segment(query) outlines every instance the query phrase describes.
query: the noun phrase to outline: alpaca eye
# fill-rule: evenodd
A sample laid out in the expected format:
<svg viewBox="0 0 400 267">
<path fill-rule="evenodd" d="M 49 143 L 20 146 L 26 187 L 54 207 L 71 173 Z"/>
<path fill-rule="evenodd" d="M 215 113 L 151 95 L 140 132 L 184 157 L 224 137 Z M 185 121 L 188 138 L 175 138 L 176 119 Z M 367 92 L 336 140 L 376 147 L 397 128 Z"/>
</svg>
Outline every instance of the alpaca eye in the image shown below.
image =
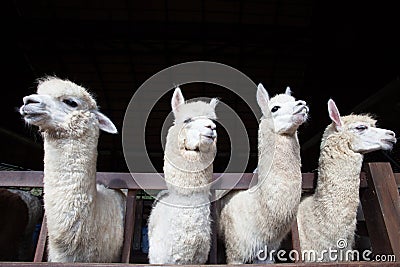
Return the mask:
<svg viewBox="0 0 400 267">
<path fill-rule="evenodd" d="M 63 102 L 71 107 L 75 108 L 76 107 L 78 106 L 77 102 L 74 101 L 70 99 L 64 99 Z"/>
<path fill-rule="evenodd" d="M 192 122 L 192 119 L 190 118 L 186 119 L 185 118 L 184 123 L 187 123 L 185 124 Z"/>
<path fill-rule="evenodd" d="M 274 106 L 271 110 L 271 112 L 275 112 L 281 107 L 279 106 Z"/>
<path fill-rule="evenodd" d="M 355 130 L 362 131 L 363 131 L 367 129 L 368 127 L 364 125 L 360 125 L 355 127 L 357 129 Z"/>
</svg>

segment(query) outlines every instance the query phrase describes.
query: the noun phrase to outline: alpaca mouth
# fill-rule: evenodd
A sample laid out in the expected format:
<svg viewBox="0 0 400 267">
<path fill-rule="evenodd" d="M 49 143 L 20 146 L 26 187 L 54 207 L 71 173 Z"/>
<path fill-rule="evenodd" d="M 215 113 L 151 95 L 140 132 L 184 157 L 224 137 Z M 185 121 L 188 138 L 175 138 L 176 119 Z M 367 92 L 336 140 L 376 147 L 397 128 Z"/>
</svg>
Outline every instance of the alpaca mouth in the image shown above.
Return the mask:
<svg viewBox="0 0 400 267">
<path fill-rule="evenodd" d="M 25 117 L 26 116 L 40 116 L 46 114 L 47 112 L 39 107 L 35 104 L 26 104 L 28 105 L 23 105 L 19 110 L 21 115 Z"/>
<path fill-rule="evenodd" d="M 201 135 L 204 137 L 208 139 L 210 139 L 214 141 L 216 137 L 215 135 Z"/>
<path fill-rule="evenodd" d="M 302 113 L 305 114 L 308 114 L 309 110 L 308 106 L 303 106 L 301 107 L 292 114 L 295 115 Z"/>
<path fill-rule="evenodd" d="M 194 147 L 196 148 L 192 149 L 185 147 L 185 150 L 188 151 L 196 152 L 200 152 L 200 151 L 199 147 Z"/>
<path fill-rule="evenodd" d="M 27 117 L 32 117 L 41 116 L 46 114 L 46 112 L 24 112 L 23 111 L 22 116 Z"/>
<path fill-rule="evenodd" d="M 394 146 L 396 144 L 397 140 L 395 139 L 382 139 L 381 141 L 384 143 L 391 145 L 389 146 Z"/>
<path fill-rule="evenodd" d="M 33 121 L 38 121 L 42 120 L 47 113 L 45 112 L 24 112 L 20 115 L 22 115 L 24 119 L 28 122 L 28 121 L 35 122 Z"/>
</svg>

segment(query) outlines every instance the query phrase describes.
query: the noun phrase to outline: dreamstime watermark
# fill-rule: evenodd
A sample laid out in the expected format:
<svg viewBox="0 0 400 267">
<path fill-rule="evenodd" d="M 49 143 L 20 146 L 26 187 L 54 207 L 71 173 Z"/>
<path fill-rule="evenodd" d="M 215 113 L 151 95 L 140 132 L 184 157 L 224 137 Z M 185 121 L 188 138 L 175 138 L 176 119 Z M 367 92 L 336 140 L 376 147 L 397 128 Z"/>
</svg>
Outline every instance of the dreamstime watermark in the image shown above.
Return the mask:
<svg viewBox="0 0 400 267">
<path fill-rule="evenodd" d="M 258 261 L 266 261 L 271 262 L 275 261 L 275 259 L 281 262 L 286 262 L 290 261 L 303 260 L 310 262 L 333 261 L 365 261 L 388 262 L 395 262 L 396 260 L 395 255 L 373 255 L 372 250 L 365 250 L 361 252 L 357 250 L 349 249 L 348 248 L 347 240 L 343 239 L 339 239 L 337 242 L 337 246 L 334 248 L 325 249 L 320 251 L 312 250 L 302 250 L 300 254 L 297 250 L 293 250 L 287 251 L 282 249 L 278 250 L 273 249 L 269 250 L 267 246 L 262 250 L 258 251 L 256 257 Z"/>
</svg>

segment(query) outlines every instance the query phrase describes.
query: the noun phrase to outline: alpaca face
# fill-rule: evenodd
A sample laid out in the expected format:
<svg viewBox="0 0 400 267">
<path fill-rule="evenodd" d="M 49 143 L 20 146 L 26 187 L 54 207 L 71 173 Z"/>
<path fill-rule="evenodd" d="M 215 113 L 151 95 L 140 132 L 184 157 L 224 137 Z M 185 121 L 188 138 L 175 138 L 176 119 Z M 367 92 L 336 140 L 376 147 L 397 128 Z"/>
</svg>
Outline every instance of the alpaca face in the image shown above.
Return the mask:
<svg viewBox="0 0 400 267">
<path fill-rule="evenodd" d="M 392 149 L 397 140 L 393 131 L 375 127 L 376 121 L 368 116 L 366 115 L 352 115 L 341 117 L 336 105 L 333 100 L 329 100 L 328 105 L 328 111 L 333 124 L 333 130 L 338 134 L 348 135 L 349 146 L 354 152 L 363 154 L 378 150 L 388 150 Z"/>
<path fill-rule="evenodd" d="M 23 117 L 26 123 L 37 126 L 43 131 L 54 133 L 69 133 L 79 135 L 87 129 L 94 128 L 98 128 L 111 133 L 116 133 L 117 131 L 113 123 L 104 115 L 97 110 L 96 104 L 92 97 L 81 87 L 71 82 L 54 78 L 50 78 L 40 83 L 38 87 L 38 93 L 27 96 L 23 98 L 23 104 L 20 109 L 20 113 Z"/>
<path fill-rule="evenodd" d="M 217 136 L 216 129 L 216 125 L 212 119 L 205 117 L 196 117 L 185 120 L 181 130 L 179 134 L 179 143 L 183 145 L 184 149 L 188 151 L 198 151 L 207 152 L 216 140 Z"/>
<path fill-rule="evenodd" d="M 396 140 L 394 132 L 389 130 L 378 128 L 373 125 L 369 124 L 364 121 L 359 121 L 349 125 L 346 130 L 348 130 L 353 136 L 352 142 L 350 144 L 351 149 L 356 152 L 365 154 L 366 153 L 378 150 L 388 150 L 392 149 L 397 140 Z"/>
<path fill-rule="evenodd" d="M 297 131 L 298 127 L 306 121 L 308 117 L 309 109 L 307 106 L 305 101 L 299 100 L 295 100 L 295 98 L 291 96 L 290 88 L 287 88 L 285 94 L 280 94 L 270 99 L 267 92 L 261 84 L 259 84 L 257 92 L 257 101 L 261 109 L 263 114 L 263 118 L 272 118 L 274 125 L 274 131 L 280 134 L 284 134 L 293 135 Z"/>
<path fill-rule="evenodd" d="M 214 99 L 209 103 L 201 101 L 187 103 L 186 104 L 180 89 L 176 88 L 171 102 L 172 108 L 175 118 L 175 126 L 179 127 L 178 141 L 179 147 L 188 153 L 208 152 L 211 147 L 215 146 L 217 136 L 215 120 L 216 118 L 215 111 L 215 107 L 217 103 L 217 99 Z"/>
</svg>

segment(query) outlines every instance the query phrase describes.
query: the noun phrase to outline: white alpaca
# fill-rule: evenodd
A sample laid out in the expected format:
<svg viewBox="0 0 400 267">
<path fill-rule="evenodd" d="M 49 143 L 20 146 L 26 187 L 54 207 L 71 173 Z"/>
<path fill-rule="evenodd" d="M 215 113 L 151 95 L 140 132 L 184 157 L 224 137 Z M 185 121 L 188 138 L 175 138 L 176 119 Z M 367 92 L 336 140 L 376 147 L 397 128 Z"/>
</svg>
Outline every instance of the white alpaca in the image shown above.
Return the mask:
<svg viewBox="0 0 400 267">
<path fill-rule="evenodd" d="M 352 249 L 354 242 L 354 235 L 356 227 L 356 216 L 359 203 L 359 180 L 363 159 L 363 154 L 381 149 L 386 150 L 391 149 L 396 141 L 395 135 L 392 131 L 375 127 L 376 120 L 366 115 L 352 115 L 341 117 L 333 100 L 328 101 L 328 110 L 332 123 L 326 129 L 322 138 L 318 174 L 318 183 L 314 195 L 306 198 L 300 203 L 297 219 L 299 231 L 301 250 L 307 250 L 304 256 L 306 261 L 325 261 L 346 260 L 345 252 Z M 342 254 L 344 258 L 330 259 L 328 254 L 329 249 L 334 250 L 338 249 L 342 252 L 330 254 L 335 257 Z M 310 252 L 312 250 L 317 253 Z"/>
<path fill-rule="evenodd" d="M 268 251 L 278 248 L 282 240 L 288 232 L 291 224 L 296 214 L 301 195 L 301 185 L 302 177 L 301 170 L 300 149 L 297 134 L 298 127 L 306 121 L 308 114 L 308 108 L 305 102 L 291 97 L 289 87 L 284 94 L 280 94 L 270 99 L 264 87 L 260 84 L 257 91 L 257 100 L 263 114 L 259 128 L 259 157 L 258 170 L 259 180 L 256 186 L 248 190 L 239 192 L 233 196 L 223 208 L 219 220 L 220 232 L 225 244 L 228 264 L 243 263 L 260 260 L 256 255 L 267 247 Z M 259 256 L 264 257 L 266 252 L 262 252 Z"/>
<path fill-rule="evenodd" d="M 106 188 L 102 185 L 96 185 L 96 172 L 97 146 L 100 129 L 112 133 L 117 133 L 116 129 L 112 122 L 104 115 L 98 111 L 96 103 L 92 97 L 84 88 L 69 81 L 51 77 L 40 81 L 36 94 L 24 97 L 24 105 L 20 108 L 20 112 L 28 124 L 39 126 L 44 140 L 44 203 L 48 226 L 48 260 L 52 262 L 114 262 L 119 261 L 123 242 L 125 203 L 124 195 L 120 191 Z"/>
<path fill-rule="evenodd" d="M 180 89 L 176 88 L 171 102 L 175 121 L 173 126 L 169 129 L 165 148 L 164 165 L 164 171 L 168 192 L 164 191 L 159 194 L 158 201 L 151 212 L 149 220 L 149 264 L 204 264 L 207 260 L 210 248 L 211 236 L 210 199 L 210 184 L 213 172 L 213 162 L 216 151 L 216 126 L 212 120 L 216 120 L 215 107 L 218 101 L 213 98 L 210 103 L 201 101 L 186 103 Z"/>
</svg>

